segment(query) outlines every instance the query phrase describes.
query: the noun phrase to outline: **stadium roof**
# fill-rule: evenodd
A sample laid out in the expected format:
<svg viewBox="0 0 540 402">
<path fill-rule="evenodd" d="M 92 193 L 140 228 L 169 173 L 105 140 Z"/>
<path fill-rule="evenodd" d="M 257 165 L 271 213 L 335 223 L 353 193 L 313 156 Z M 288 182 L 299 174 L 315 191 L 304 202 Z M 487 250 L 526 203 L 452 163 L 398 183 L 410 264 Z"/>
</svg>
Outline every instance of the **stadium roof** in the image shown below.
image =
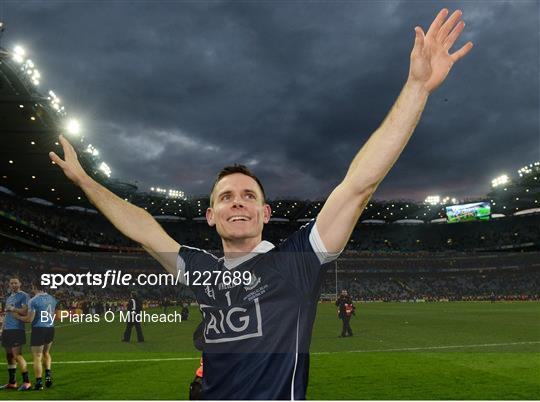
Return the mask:
<svg viewBox="0 0 540 402">
<path fill-rule="evenodd" d="M 0 48 L 0 131 L 2 135 L 2 146 L 0 150 L 0 186 L 9 189 L 19 196 L 36 201 L 42 200 L 63 207 L 86 209 L 92 208 L 80 189 L 67 180 L 61 170 L 51 162 L 47 154 L 52 150 L 63 155 L 57 138 L 60 133 L 66 134 L 76 148 L 82 165 L 91 176 L 123 198 L 149 211 L 152 215 L 171 220 L 180 219 L 204 220 L 205 212 L 209 205 L 209 197 L 188 197 L 180 190 L 154 187 L 146 191 L 139 191 L 136 185 L 108 177 L 108 171 L 96 148 L 85 139 L 84 130 L 69 115 L 55 92 L 42 90 L 45 83 L 36 66 L 20 48 L 10 51 Z M 515 176 L 508 175 L 494 179 L 494 187 L 484 200 L 491 202 L 493 214 L 509 215 L 540 206 L 540 162 L 534 162 L 520 169 Z M 413 223 L 439 221 L 445 217 L 445 206 L 458 202 L 484 201 L 479 199 L 461 200 L 440 196 L 429 196 L 424 203 L 403 200 L 373 201 L 368 204 L 362 216 L 363 222 L 368 223 L 382 222 Z M 272 222 L 306 221 L 316 216 L 324 204 L 324 200 L 306 201 L 290 199 L 277 199 L 269 202 L 273 211 Z"/>
</svg>

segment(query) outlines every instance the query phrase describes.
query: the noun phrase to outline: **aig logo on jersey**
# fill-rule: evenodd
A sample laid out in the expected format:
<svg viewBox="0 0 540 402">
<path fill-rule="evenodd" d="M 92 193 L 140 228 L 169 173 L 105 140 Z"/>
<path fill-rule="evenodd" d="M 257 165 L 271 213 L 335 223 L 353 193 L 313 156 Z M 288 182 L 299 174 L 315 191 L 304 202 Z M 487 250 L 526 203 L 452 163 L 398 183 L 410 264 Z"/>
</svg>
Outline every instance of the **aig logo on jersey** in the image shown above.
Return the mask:
<svg viewBox="0 0 540 402">
<path fill-rule="evenodd" d="M 204 317 L 205 325 L 204 337 L 206 343 L 216 343 L 231 342 L 244 339 L 263 336 L 262 323 L 259 302 L 258 298 L 247 305 L 248 308 L 237 306 L 230 306 L 221 308 L 214 306 L 210 306 L 201 304 L 200 307 Z"/>
</svg>

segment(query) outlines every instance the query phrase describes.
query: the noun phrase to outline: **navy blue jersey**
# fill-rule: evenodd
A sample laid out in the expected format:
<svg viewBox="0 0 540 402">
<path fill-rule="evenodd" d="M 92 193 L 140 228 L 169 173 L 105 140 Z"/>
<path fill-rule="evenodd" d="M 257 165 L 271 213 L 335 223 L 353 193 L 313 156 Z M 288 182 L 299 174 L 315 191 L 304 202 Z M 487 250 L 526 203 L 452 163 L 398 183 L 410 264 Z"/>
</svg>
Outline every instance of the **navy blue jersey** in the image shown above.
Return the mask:
<svg viewBox="0 0 540 402">
<path fill-rule="evenodd" d="M 46 293 L 40 293 L 30 299 L 28 307 L 29 312 L 34 312 L 35 314 L 34 318 L 32 322 L 32 327 L 42 327 L 49 328 L 54 326 L 54 318 L 57 301 L 54 297 Z"/>
<path fill-rule="evenodd" d="M 7 307 L 11 305 L 18 309 L 28 305 L 29 298 L 28 294 L 22 291 L 12 292 L 6 299 L 5 306 Z M 6 312 L 4 323 L 4 329 L 24 329 L 24 322 L 14 318 L 10 312 Z"/>
<path fill-rule="evenodd" d="M 203 286 L 190 283 L 202 311 L 204 323 L 204 346 L 203 361 L 204 365 L 203 392 L 205 399 L 305 399 L 309 366 L 309 348 L 322 277 L 322 263 L 326 262 L 324 254 L 326 250 L 319 249 L 320 238 L 315 230 L 318 243 L 309 237 L 315 225 L 313 221 L 301 228 L 276 248 L 268 242 L 262 242 L 244 261 L 233 267 L 227 267 L 227 262 L 199 249 L 182 246 L 179 253 L 179 269 L 188 273 L 192 280 L 195 272 L 236 270 L 251 273 L 251 282 L 238 285 L 220 283 Z"/>
</svg>

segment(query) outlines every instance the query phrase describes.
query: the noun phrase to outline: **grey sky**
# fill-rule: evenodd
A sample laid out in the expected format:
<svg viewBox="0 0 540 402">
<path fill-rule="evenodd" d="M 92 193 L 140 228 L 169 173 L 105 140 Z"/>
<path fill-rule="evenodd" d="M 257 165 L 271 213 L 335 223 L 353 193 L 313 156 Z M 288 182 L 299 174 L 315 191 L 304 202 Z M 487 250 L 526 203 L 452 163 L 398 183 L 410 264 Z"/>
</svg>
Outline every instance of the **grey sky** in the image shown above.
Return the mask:
<svg viewBox="0 0 540 402">
<path fill-rule="evenodd" d="M 385 1 L 143 2 L 45 1 L 3 2 L 0 10 L 7 27 L 1 45 L 10 48 L 17 44 L 24 45 L 42 73 L 42 92 L 54 89 L 66 106 L 69 115 L 81 119 L 87 139 L 99 150 L 117 178 L 138 181 L 142 189 L 154 186 L 181 188 L 191 194 L 206 194 L 216 173 L 223 165 L 236 162 L 249 164 L 261 178 L 270 197 L 289 196 L 308 198 L 326 196 L 343 176 L 353 155 L 381 122 L 405 83 L 416 24 L 427 28 L 440 8 L 463 9 L 466 28 L 455 48 L 472 39 L 476 47 L 456 65 L 443 85 L 432 95 L 422 119 L 408 147 L 375 195 L 379 199 L 413 198 L 422 201 L 428 193 L 460 197 L 486 194 L 492 178 L 502 173 L 514 174 L 519 167 L 540 159 L 539 1 L 469 1 L 465 2 Z"/>
</svg>

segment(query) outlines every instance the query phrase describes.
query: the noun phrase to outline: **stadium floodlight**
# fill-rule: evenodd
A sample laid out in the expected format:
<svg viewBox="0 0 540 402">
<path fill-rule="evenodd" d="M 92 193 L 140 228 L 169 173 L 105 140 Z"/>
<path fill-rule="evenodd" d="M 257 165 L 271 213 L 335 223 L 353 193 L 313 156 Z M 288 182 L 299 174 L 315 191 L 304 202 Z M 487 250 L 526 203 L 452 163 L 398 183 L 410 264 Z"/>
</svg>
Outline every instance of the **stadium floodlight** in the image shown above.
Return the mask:
<svg viewBox="0 0 540 402">
<path fill-rule="evenodd" d="M 18 45 L 14 47 L 13 56 L 13 60 L 18 63 L 23 63 L 26 52 L 25 51 L 21 46 Z"/>
<path fill-rule="evenodd" d="M 24 56 L 26 53 L 26 51 L 19 45 L 18 45 L 14 47 L 14 53 L 20 55 L 20 56 Z"/>
<path fill-rule="evenodd" d="M 509 178 L 508 175 L 504 174 L 492 180 L 492 187 L 496 187 L 507 183 L 509 182 Z"/>
<path fill-rule="evenodd" d="M 108 177 L 112 176 L 111 175 L 111 170 L 109 166 L 104 162 L 102 162 L 99 167 L 99 171 L 100 170 Z"/>
<path fill-rule="evenodd" d="M 427 204 L 433 205 L 437 205 L 440 201 L 440 196 L 436 195 L 431 195 L 433 196 L 427 196 L 424 202 Z"/>
<path fill-rule="evenodd" d="M 168 192 L 168 196 L 172 198 L 183 198 L 184 196 L 184 192 L 179 190 L 169 189 Z"/>
<path fill-rule="evenodd" d="M 99 155 L 99 151 L 91 144 L 88 144 L 86 149 L 85 151 L 93 156 L 97 156 Z"/>
<path fill-rule="evenodd" d="M 79 136 L 81 131 L 81 127 L 79 122 L 75 119 L 70 119 L 66 124 L 66 129 L 68 133 L 75 136 Z"/>
</svg>

